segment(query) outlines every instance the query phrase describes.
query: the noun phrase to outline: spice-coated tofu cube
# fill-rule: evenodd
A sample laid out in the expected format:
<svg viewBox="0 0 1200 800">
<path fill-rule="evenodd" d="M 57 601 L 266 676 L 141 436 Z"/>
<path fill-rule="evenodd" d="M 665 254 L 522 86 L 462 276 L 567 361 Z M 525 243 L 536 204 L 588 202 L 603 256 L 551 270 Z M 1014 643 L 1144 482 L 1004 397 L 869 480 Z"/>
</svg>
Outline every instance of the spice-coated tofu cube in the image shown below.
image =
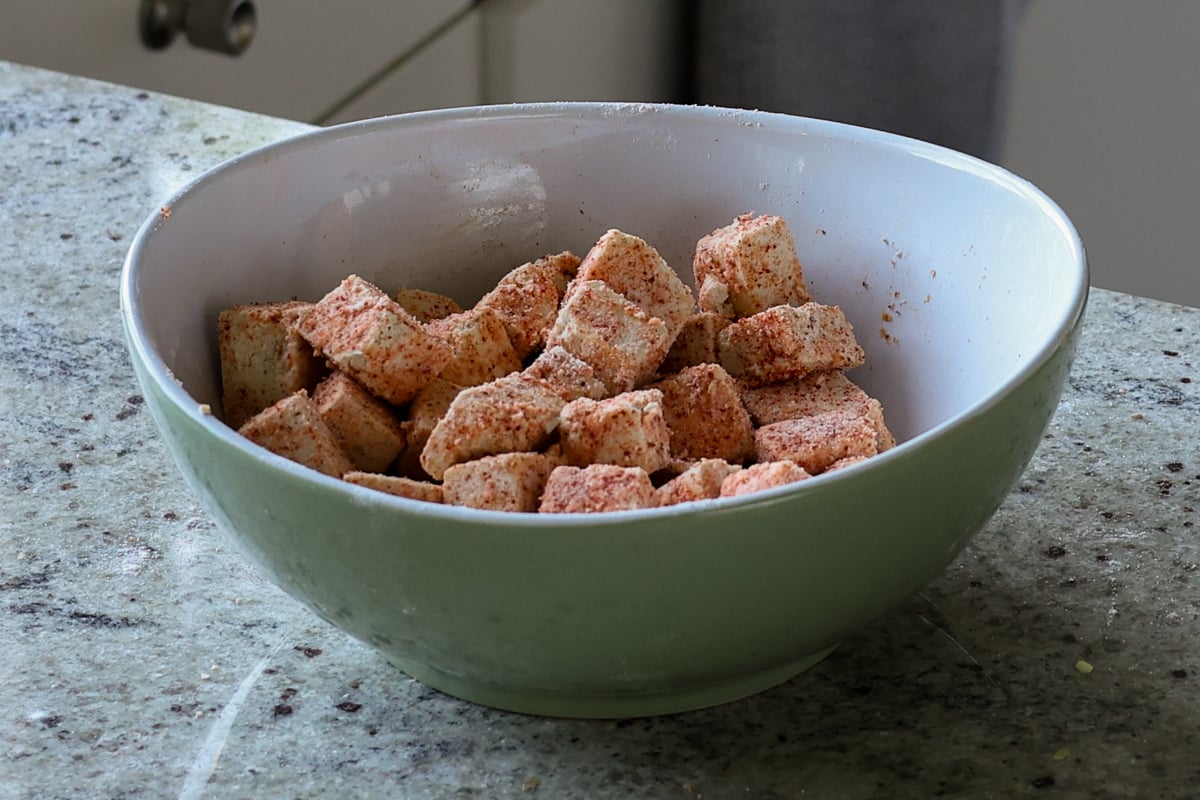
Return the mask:
<svg viewBox="0 0 1200 800">
<path fill-rule="evenodd" d="M 642 239 L 614 229 L 606 232 L 586 254 L 578 266 L 576 282 L 601 281 L 642 309 L 647 316 L 661 319 L 667 324 L 669 341 L 673 341 L 686 321 L 695 311 L 695 299 L 687 286 L 654 248 Z M 573 291 L 573 287 L 567 287 L 567 298 Z"/>
<path fill-rule="evenodd" d="M 468 311 L 454 314 L 426 325 L 427 331 L 446 340 L 452 347 L 452 357 L 440 373 L 441 378 L 462 386 L 478 385 L 520 370 L 523 363 L 513 348 L 503 322 L 495 311 L 487 307 L 477 307 Z"/>
<path fill-rule="evenodd" d="M 807 471 L 793 461 L 782 461 L 757 463 L 730 475 L 722 482 L 721 497 L 728 497 L 744 495 L 805 480 L 811 476 Z"/>
<path fill-rule="evenodd" d="M 698 307 L 704 312 L 717 314 L 728 322 L 737 318 L 729 299 L 729 291 L 728 286 L 713 275 L 709 275 L 697 284 L 697 299 Z"/>
<path fill-rule="evenodd" d="M 673 478 L 658 489 L 659 505 L 665 506 L 691 501 L 716 498 L 720 496 L 723 483 L 728 476 L 741 470 L 741 466 L 731 464 L 721 459 L 704 459 L 694 463 L 680 474 Z"/>
<path fill-rule="evenodd" d="M 420 322 L 377 287 L 352 274 L 323 298 L 304 316 L 299 325 L 299 332 L 315 349 L 377 396 L 393 404 L 401 405 L 409 401 L 417 391 L 439 374 L 452 356 L 450 344 L 428 333 Z"/>
<path fill-rule="evenodd" d="M 334 433 L 346 454 L 358 470 L 368 472 L 383 472 L 404 447 L 406 438 L 400 422 L 392 408 L 369 393 L 359 384 L 343 372 L 335 371 L 318 385 L 313 394 L 312 399 L 325 422 Z"/>
<path fill-rule="evenodd" d="M 876 398 L 870 398 L 867 404 L 866 416 L 876 430 L 876 449 L 879 454 L 896 446 L 897 441 L 887 425 L 884 416 L 882 404 Z"/>
<path fill-rule="evenodd" d="M 792 460 L 813 475 L 819 474 L 836 461 L 853 456 L 872 456 L 877 454 L 876 429 L 870 419 L 859 414 L 839 409 L 814 416 L 781 421 L 759 428 L 755 433 L 755 446 L 756 460 L 760 462 Z"/>
<path fill-rule="evenodd" d="M 656 389 L 630 391 L 600 401 L 582 397 L 569 403 L 561 410 L 559 434 L 563 457 L 569 465 L 580 466 L 599 463 L 641 467 L 648 473 L 655 472 L 671 461 L 670 434 L 662 406 L 663 393 Z"/>
<path fill-rule="evenodd" d="M 739 464 L 753 453 L 753 428 L 750 417 L 740 399 L 738 383 L 718 364 L 703 364 L 687 368 L 650 385 L 662 392 L 662 407 L 670 432 L 670 447 L 673 457 L 687 459 L 716 458 Z"/>
<path fill-rule="evenodd" d="M 544 256 L 533 262 L 535 267 L 546 270 L 555 283 L 560 299 L 564 294 L 571 280 L 576 276 L 581 259 L 570 251 L 564 251 L 557 254 Z"/>
<path fill-rule="evenodd" d="M 420 456 L 434 427 L 446 413 L 454 399 L 463 387 L 440 378 L 436 378 L 417 393 L 407 407 L 406 417 L 402 423 L 408 442 L 394 464 L 393 472 L 420 480 L 429 478 L 420 465 Z"/>
<path fill-rule="evenodd" d="M 296 331 L 297 321 L 312 307 L 312 303 L 290 302 L 235 306 L 220 313 L 218 323 L 218 338 L 222 384 L 222 401 L 225 423 L 236 429 L 253 415 L 300 389 L 312 389 L 324 371 L 323 361 L 314 354 L 313 349 Z"/>
<path fill-rule="evenodd" d="M 595 371 L 590 365 L 568 352 L 560 346 L 555 346 L 542 351 L 524 371 L 527 375 L 546 381 L 568 402 L 583 397 L 599 399 L 607 395 L 607 387 L 596 375 Z"/>
<path fill-rule="evenodd" d="M 552 471 L 543 491 L 539 511 L 543 513 L 593 513 L 657 507 L 657 492 L 646 472 L 639 467 L 624 467 L 607 464 L 594 464 L 585 467 L 559 466 Z"/>
<path fill-rule="evenodd" d="M 301 389 L 261 411 L 241 426 L 238 431 L 244 437 L 278 455 L 331 476 L 339 477 L 355 468 L 342 449 L 335 435 L 325 422 L 312 399 L 305 390 Z"/>
<path fill-rule="evenodd" d="M 763 386 L 740 385 L 741 398 L 754 423 L 759 426 L 770 424 L 784 420 L 816 415 L 839 408 L 865 408 L 869 395 L 838 370 L 826 370 Z"/>
<path fill-rule="evenodd" d="M 837 370 L 812 373 L 803 377 L 759 387 L 740 386 L 741 399 L 756 425 L 763 426 L 784 420 L 817 415 L 839 409 L 863 415 L 871 420 L 877 431 L 877 450 L 882 452 L 894 446 L 895 440 L 885 423 L 881 404 Z"/>
<path fill-rule="evenodd" d="M 535 451 L 548 445 L 559 423 L 559 415 L 565 401 L 547 383 L 516 372 L 486 384 L 464 389 L 455 397 L 443 418 L 436 424 L 420 456 L 420 463 L 424 470 L 436 480 L 441 480 L 447 468 L 454 464 L 498 453 Z"/>
<path fill-rule="evenodd" d="M 428 323 L 463 311 L 462 307 L 452 298 L 433 292 L 412 288 L 401 288 L 395 295 L 395 299 L 402 308 L 421 323 Z"/>
<path fill-rule="evenodd" d="M 717 334 L 729 324 L 729 320 L 713 312 L 701 312 L 688 317 L 659 369 L 664 373 L 675 373 L 686 367 L 707 363 L 714 363 L 718 361 Z"/>
<path fill-rule="evenodd" d="M 824 473 L 833 472 L 869 460 L 869 456 L 851 456 L 837 460 L 824 469 Z"/>
<path fill-rule="evenodd" d="M 749 316 L 779 305 L 802 305 L 810 300 L 800 260 L 797 255 L 792 235 L 786 221 L 777 216 L 740 215 L 732 224 L 716 230 L 698 241 L 693 262 L 693 269 L 702 310 L 715 312 L 729 319 Z"/>
<path fill-rule="evenodd" d="M 404 424 L 409 445 L 414 445 L 423 448 L 431 433 L 438 422 L 446 413 L 455 397 L 465 388 L 441 378 L 436 378 L 418 392 L 407 408 L 407 414 Z"/>
<path fill-rule="evenodd" d="M 672 456 L 671 460 L 652 475 L 652 479 L 658 487 L 674 478 L 679 476 L 697 463 L 695 460 L 679 458 Z"/>
<path fill-rule="evenodd" d="M 634 388 L 638 382 L 652 376 L 669 350 L 670 340 L 666 324 L 660 319 L 648 316 L 636 305 L 600 281 L 585 281 L 573 285 L 562 305 L 547 340 L 548 347 L 560 346 L 591 366 L 612 395 Z"/>
<path fill-rule="evenodd" d="M 748 385 L 758 386 L 799 377 L 812 372 L 856 367 L 863 363 L 864 352 L 855 339 L 851 325 L 839 308 L 810 302 L 802 306 L 776 306 L 731 324 L 718 334 L 718 352 L 720 362 L 731 375 L 743 379 Z"/>
<path fill-rule="evenodd" d="M 442 482 L 445 503 L 479 509 L 518 512 L 537 512 L 542 492 L 550 473 L 559 464 L 555 459 L 542 453 L 521 452 L 499 454 L 456 464 L 446 469 Z"/>
<path fill-rule="evenodd" d="M 489 308 L 496 313 L 502 322 L 517 356 L 522 360 L 544 346 L 548 329 L 553 325 L 567 280 L 568 270 L 573 271 L 579 260 L 569 251 L 521 265 L 503 276 L 495 287 L 476 303 L 476 308 Z"/>
<path fill-rule="evenodd" d="M 438 484 L 392 475 L 355 471 L 343 475 L 344 481 L 393 495 L 426 502 L 443 503 L 443 488 Z"/>
</svg>

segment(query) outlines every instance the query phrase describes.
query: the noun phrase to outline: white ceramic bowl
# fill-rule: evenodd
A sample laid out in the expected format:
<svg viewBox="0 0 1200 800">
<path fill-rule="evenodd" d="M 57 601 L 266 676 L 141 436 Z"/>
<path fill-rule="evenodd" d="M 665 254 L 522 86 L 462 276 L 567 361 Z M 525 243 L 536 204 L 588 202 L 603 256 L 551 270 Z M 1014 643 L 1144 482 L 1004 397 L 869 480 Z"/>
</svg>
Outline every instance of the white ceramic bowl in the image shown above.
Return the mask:
<svg viewBox="0 0 1200 800">
<path fill-rule="evenodd" d="M 606 104 L 550 104 L 440 111 L 355 123 L 307 134 L 247 154 L 208 172 L 156 210 L 135 238 L 122 277 L 122 308 L 132 359 L 149 405 L 183 473 L 220 525 L 273 580 L 319 615 L 385 652 L 404 670 L 440 689 L 484 703 L 536 713 L 615 717 L 674 711 L 728 700 L 782 681 L 814 663 L 849 633 L 922 586 L 948 563 L 994 511 L 1025 467 L 1060 396 L 1085 303 L 1088 275 L 1082 245 L 1065 215 L 1035 187 L 999 168 L 938 147 L 878 132 L 808 119 L 710 108 Z M 416 503 L 351 486 L 283 460 L 247 442 L 200 406 L 220 407 L 214 320 L 220 310 L 240 302 L 320 297 L 351 272 L 388 287 L 412 286 L 446 293 L 469 305 L 509 268 L 562 248 L 582 253 L 609 227 L 649 240 L 690 283 L 690 255 L 697 238 L 750 210 L 788 219 L 816 299 L 841 306 L 855 327 L 868 362 L 851 377 L 883 402 L 900 446 L 857 467 L 751 497 L 620 514 L 551 516 L 506 514 Z"/>
</svg>

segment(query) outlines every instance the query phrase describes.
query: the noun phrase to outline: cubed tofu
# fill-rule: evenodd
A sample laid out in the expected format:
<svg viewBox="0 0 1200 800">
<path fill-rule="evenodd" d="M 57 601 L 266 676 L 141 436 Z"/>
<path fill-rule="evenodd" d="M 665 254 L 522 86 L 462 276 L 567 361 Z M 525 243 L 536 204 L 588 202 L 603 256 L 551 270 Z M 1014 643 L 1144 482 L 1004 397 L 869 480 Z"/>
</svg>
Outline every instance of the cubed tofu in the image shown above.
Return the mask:
<svg viewBox="0 0 1200 800">
<path fill-rule="evenodd" d="M 306 313 L 299 324 L 299 332 L 315 349 L 381 399 L 397 405 L 407 404 L 419 389 L 434 379 L 451 359 L 451 346 L 442 339 L 428 333 L 420 322 L 377 287 L 355 275 L 351 275 Z"/>
<path fill-rule="evenodd" d="M 702 364 L 686 368 L 650 385 L 662 392 L 662 407 L 670 433 L 670 447 L 673 457 L 693 460 L 714 458 L 740 464 L 754 452 L 753 429 L 750 417 L 741 401 L 737 382 L 718 364 Z"/>
<path fill-rule="evenodd" d="M 733 323 L 718 333 L 718 351 L 720 364 L 731 374 L 751 386 L 758 386 L 801 377 L 812 372 L 856 367 L 863 363 L 864 355 L 854 336 L 851 326 L 839 307 L 810 303 L 800 306 L 776 306 Z"/>
<path fill-rule="evenodd" d="M 542 351 L 524 371 L 527 375 L 546 381 L 568 402 L 583 397 L 599 399 L 607 395 L 607 388 L 590 365 L 570 353 L 560 346 L 555 346 Z"/>
<path fill-rule="evenodd" d="M 408 443 L 423 448 L 435 426 L 447 412 L 456 396 L 465 388 L 441 378 L 436 378 L 420 390 L 407 407 L 407 415 L 404 422 Z"/>
<path fill-rule="evenodd" d="M 484 305 L 431 322 L 426 325 L 427 331 L 446 340 L 451 345 L 452 357 L 442 370 L 439 377 L 461 386 L 472 386 L 481 384 L 520 370 L 522 363 L 511 343 L 502 320 L 494 310 Z"/>
<path fill-rule="evenodd" d="M 408 406 L 406 416 L 402 423 L 406 435 L 407 443 L 393 466 L 393 472 L 418 480 L 423 480 L 429 477 L 420 464 L 420 456 L 432 431 L 440 419 L 445 415 L 454 399 L 464 388 L 441 378 L 436 378 L 418 392 Z"/>
<path fill-rule="evenodd" d="M 639 307 L 647 316 L 663 320 L 667 327 L 669 341 L 674 341 L 685 322 L 695 311 L 696 302 L 689 288 L 653 247 L 640 238 L 613 229 L 606 232 L 585 255 L 578 267 L 576 282 L 601 281 Z M 566 297 L 570 297 L 574 289 L 568 286 Z"/>
<path fill-rule="evenodd" d="M 442 479 L 446 469 L 454 464 L 505 452 L 532 452 L 549 445 L 559 423 L 560 412 L 565 402 L 548 383 L 519 373 L 515 373 L 486 384 L 467 388 L 457 394 L 446 413 L 433 429 L 420 456 L 420 463 L 425 472 L 437 480 Z"/>
<path fill-rule="evenodd" d="M 335 435 L 343 450 L 357 469 L 366 472 L 382 472 L 388 467 L 405 446 L 406 438 L 400 422 L 391 406 L 376 398 L 344 372 L 335 371 L 319 384 L 312 395 L 312 399 L 325 422 Z"/>
<path fill-rule="evenodd" d="M 865 409 L 870 397 L 839 370 L 827 370 L 808 374 L 804 376 L 762 386 L 753 386 L 739 383 L 740 397 L 756 426 L 767 425 L 784 420 L 816 415 L 840 408 L 852 408 Z"/>
<path fill-rule="evenodd" d="M 431 503 L 443 503 L 443 488 L 437 484 L 393 475 L 355 471 L 343 475 L 345 481 L 396 496 Z"/>
<path fill-rule="evenodd" d="M 564 251 L 557 254 L 548 255 L 538 259 L 533 263 L 535 267 L 547 270 L 555 284 L 560 298 L 564 295 L 570 282 L 577 274 L 581 259 L 570 251 Z"/>
<path fill-rule="evenodd" d="M 428 323 L 464 311 L 459 303 L 452 298 L 438 293 L 412 288 L 401 288 L 395 295 L 395 299 L 402 308 L 421 323 Z"/>
<path fill-rule="evenodd" d="M 709 274 L 701 280 L 697 279 L 697 297 L 698 307 L 703 311 L 719 315 L 729 323 L 738 317 L 729 299 L 729 287 L 715 275 Z"/>
<path fill-rule="evenodd" d="M 658 502 L 657 492 L 646 472 L 638 467 L 624 467 L 606 464 L 594 464 L 586 467 L 558 466 L 551 473 L 544 488 L 539 509 L 541 513 L 594 513 L 656 507 Z"/>
<path fill-rule="evenodd" d="M 324 421 L 316 405 L 306 391 L 301 389 L 275 403 L 257 414 L 241 426 L 238 432 L 246 438 L 278 455 L 331 476 L 339 477 L 355 468 L 344 452 L 334 433 Z"/>
<path fill-rule="evenodd" d="M 664 466 L 651 475 L 652 480 L 656 486 L 661 486 L 672 479 L 682 474 L 693 466 L 698 462 L 694 460 L 678 458 L 673 455 L 670 461 Z"/>
<path fill-rule="evenodd" d="M 568 251 L 521 265 L 503 276 L 495 287 L 476 303 L 476 308 L 488 308 L 495 312 L 502 322 L 517 356 L 522 360 L 544 346 L 548 329 L 553 325 L 561 298 L 567 284 L 567 275 L 578 265 L 578 259 Z"/>
<path fill-rule="evenodd" d="M 662 406 L 663 393 L 656 389 L 630 391 L 602 400 L 580 398 L 565 405 L 561 411 L 559 434 L 563 457 L 569 465 L 580 466 L 597 463 L 639 467 L 651 474 L 671 461 L 670 434 Z"/>
<path fill-rule="evenodd" d="M 832 472 L 852 466 L 870 459 L 866 456 L 851 456 L 837 460 L 824 469 L 824 473 Z"/>
<path fill-rule="evenodd" d="M 292 302 L 238 305 L 221 312 L 218 321 L 218 337 L 222 385 L 223 420 L 231 427 L 237 428 L 256 413 L 301 389 L 312 389 L 324 372 L 324 363 L 295 329 L 299 319 L 312 307 L 312 303 Z"/>
<path fill-rule="evenodd" d="M 877 428 L 877 451 L 882 452 L 894 446 L 896 441 L 885 423 L 882 405 L 838 370 L 829 370 L 809 374 L 804 377 L 758 387 L 740 385 L 741 398 L 754 423 L 760 427 L 784 420 L 817 415 L 839 409 L 867 416 Z"/>
<path fill-rule="evenodd" d="M 592 367 L 611 395 L 630 390 L 638 383 L 652 376 L 669 350 L 670 340 L 666 324 L 660 319 L 648 316 L 636 305 L 600 281 L 585 281 L 573 284 L 568 297 L 564 301 L 547 339 L 548 347 L 560 346 Z"/>
<path fill-rule="evenodd" d="M 849 411 L 838 409 L 813 416 L 781 421 L 759 428 L 755 433 L 755 459 L 760 462 L 791 460 L 813 475 L 821 473 L 830 465 L 844 458 L 855 456 L 871 457 L 877 454 L 875 425 L 865 416 Z"/>
<path fill-rule="evenodd" d="M 876 448 L 878 453 L 884 452 L 896 446 L 897 441 L 887 425 L 884 416 L 884 411 L 881 402 L 874 398 L 870 398 L 867 403 L 866 416 L 876 430 Z"/>
<path fill-rule="evenodd" d="M 745 495 L 771 488 L 795 483 L 812 477 L 807 471 L 793 461 L 784 461 L 757 463 L 726 477 L 722 484 L 720 495 L 726 497 Z"/>
<path fill-rule="evenodd" d="M 700 312 L 689 317 L 676 337 L 659 370 L 664 373 L 675 373 L 687 367 L 707 363 L 714 363 L 718 361 L 717 334 L 729 324 L 729 320 L 713 312 Z"/>
<path fill-rule="evenodd" d="M 704 459 L 694 463 L 680 474 L 669 481 L 658 489 L 659 505 L 663 506 L 692 501 L 716 498 L 720 496 L 723 483 L 727 477 L 741 470 L 742 466 L 731 464 L 721 459 Z"/>
<path fill-rule="evenodd" d="M 778 305 L 802 305 L 810 301 L 802 266 L 796 251 L 792 234 L 785 220 L 777 216 L 744 214 L 729 225 L 718 229 L 698 241 L 694 256 L 693 267 L 701 308 L 731 319 L 750 316 Z"/>
<path fill-rule="evenodd" d="M 453 465 L 445 470 L 442 487 L 446 503 L 478 509 L 517 512 L 537 512 L 543 490 L 550 473 L 559 464 L 555 459 L 542 453 L 521 452 L 497 454 Z"/>
<path fill-rule="evenodd" d="M 562 455 L 561 445 L 557 440 L 546 447 L 542 452 L 545 455 L 552 461 L 555 466 L 562 465 L 566 463 Z"/>
</svg>

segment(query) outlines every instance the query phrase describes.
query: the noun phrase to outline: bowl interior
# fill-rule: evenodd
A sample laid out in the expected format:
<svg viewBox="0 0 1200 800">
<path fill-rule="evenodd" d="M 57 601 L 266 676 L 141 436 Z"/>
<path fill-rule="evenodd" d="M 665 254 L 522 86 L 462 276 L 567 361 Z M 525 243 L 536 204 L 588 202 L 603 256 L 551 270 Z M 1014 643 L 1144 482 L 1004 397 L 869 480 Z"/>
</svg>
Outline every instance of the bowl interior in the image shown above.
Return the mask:
<svg viewBox="0 0 1200 800">
<path fill-rule="evenodd" d="M 919 142 L 838 124 L 759 113 L 688 107 L 558 104 L 431 112 L 325 129 L 248 154 L 206 175 L 172 199 L 143 229 L 130 255 L 127 297 L 133 330 L 148 344 L 152 364 L 169 370 L 195 402 L 219 406 L 219 375 L 214 333 L 217 313 L 235 303 L 295 298 L 315 300 L 352 272 L 390 289 L 408 286 L 442 292 L 470 305 L 506 271 L 526 260 L 568 248 L 581 255 L 607 228 L 619 228 L 647 239 L 690 284 L 692 251 L 698 238 L 743 212 L 778 213 L 789 222 L 815 298 L 843 307 L 867 353 L 867 364 L 851 376 L 884 402 L 892 428 L 901 439 L 916 438 L 981 403 L 1056 345 L 1081 305 L 1086 276 L 1080 244 L 1069 224 L 1048 199 L 1026 182 L 994 166 Z"/>
</svg>

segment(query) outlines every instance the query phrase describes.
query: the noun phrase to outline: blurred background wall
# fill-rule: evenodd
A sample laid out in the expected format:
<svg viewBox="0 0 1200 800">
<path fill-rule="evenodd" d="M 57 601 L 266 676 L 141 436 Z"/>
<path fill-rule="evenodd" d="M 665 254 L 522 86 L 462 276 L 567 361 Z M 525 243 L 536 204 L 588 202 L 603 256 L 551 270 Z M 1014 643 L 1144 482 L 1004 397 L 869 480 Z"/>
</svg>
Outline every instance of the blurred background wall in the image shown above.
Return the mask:
<svg viewBox="0 0 1200 800">
<path fill-rule="evenodd" d="M 1093 284 L 1200 307 L 1200 2 L 1185 0 L 1032 0 L 1016 41 L 1012 103 L 1006 127 L 1002 164 L 1037 184 L 1063 206 L 1082 233 L 1092 266 Z"/>
<path fill-rule="evenodd" d="M 687 97 L 691 30 L 684 22 L 689 0 L 344 0 L 334 3 L 305 0 L 256 0 L 259 27 L 250 48 L 237 58 L 196 50 L 181 39 L 159 53 L 141 46 L 137 30 L 138 0 L 5 0 L 0 16 L 0 58 L 321 124 L 425 108 L 537 99 L 673 100 Z M 1200 306 L 1200 121 L 1200 2 L 1190 0 L 1030 0 L 1016 30 L 1010 102 L 996 160 L 1045 189 L 1075 220 L 1089 249 L 1095 285 Z"/>
</svg>

